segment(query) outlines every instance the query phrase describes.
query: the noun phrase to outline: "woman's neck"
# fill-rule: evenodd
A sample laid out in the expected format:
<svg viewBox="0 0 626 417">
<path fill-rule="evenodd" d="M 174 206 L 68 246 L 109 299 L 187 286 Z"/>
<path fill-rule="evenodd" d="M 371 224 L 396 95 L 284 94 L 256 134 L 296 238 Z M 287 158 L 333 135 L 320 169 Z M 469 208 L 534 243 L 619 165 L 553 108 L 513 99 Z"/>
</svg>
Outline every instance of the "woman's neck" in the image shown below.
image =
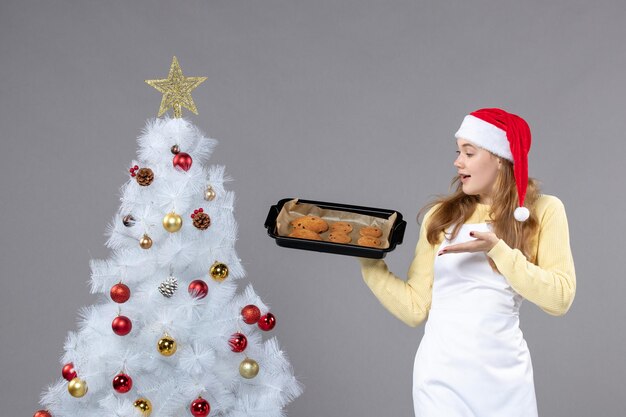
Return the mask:
<svg viewBox="0 0 626 417">
<path fill-rule="evenodd" d="M 492 204 L 492 200 L 491 197 L 481 196 L 479 196 L 479 204 L 486 205 L 490 205 Z"/>
</svg>

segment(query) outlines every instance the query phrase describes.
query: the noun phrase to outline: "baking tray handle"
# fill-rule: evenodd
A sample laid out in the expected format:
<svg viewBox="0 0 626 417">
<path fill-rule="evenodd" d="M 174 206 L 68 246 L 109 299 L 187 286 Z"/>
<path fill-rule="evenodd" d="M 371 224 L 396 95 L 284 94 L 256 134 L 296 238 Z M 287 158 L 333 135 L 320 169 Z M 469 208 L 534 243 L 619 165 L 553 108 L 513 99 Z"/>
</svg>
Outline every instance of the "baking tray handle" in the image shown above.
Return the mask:
<svg viewBox="0 0 626 417">
<path fill-rule="evenodd" d="M 264 226 L 268 229 L 268 233 L 270 233 L 274 230 L 276 223 L 276 219 L 279 213 L 278 206 L 276 205 L 272 205 L 274 206 L 271 206 L 266 219 L 265 222 Z"/>
<path fill-rule="evenodd" d="M 395 241 L 396 245 L 398 245 L 402 243 L 407 222 L 404 220 L 402 220 L 396 224 L 393 228 L 391 233 L 391 237 L 392 236 L 390 240 Z"/>
</svg>

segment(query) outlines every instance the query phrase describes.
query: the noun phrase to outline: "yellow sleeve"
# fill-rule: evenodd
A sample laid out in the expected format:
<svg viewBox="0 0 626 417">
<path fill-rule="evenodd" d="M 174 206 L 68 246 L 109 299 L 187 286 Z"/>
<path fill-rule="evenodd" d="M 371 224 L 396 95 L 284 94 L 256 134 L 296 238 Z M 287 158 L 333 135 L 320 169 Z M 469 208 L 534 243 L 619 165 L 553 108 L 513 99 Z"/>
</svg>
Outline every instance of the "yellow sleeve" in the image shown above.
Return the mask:
<svg viewBox="0 0 626 417">
<path fill-rule="evenodd" d="M 528 261 L 519 249 L 511 249 L 502 239 L 486 254 L 493 259 L 499 270 L 516 292 L 538 306 L 549 315 L 562 316 L 568 311 L 575 297 L 576 285 L 575 268 L 570 247 L 568 223 L 563 203 L 556 197 L 552 196 L 540 220 L 540 228 L 538 240 L 536 265 Z"/>
<path fill-rule="evenodd" d="M 428 218 L 437 206 L 433 206 L 425 215 L 420 229 L 420 233 L 415 251 L 415 255 L 408 271 L 408 279 L 405 281 L 392 274 L 383 259 L 360 258 L 362 276 L 365 282 L 384 307 L 396 317 L 411 327 L 415 327 L 426 320 L 432 302 L 432 290 L 435 247 L 426 240 L 426 228 Z"/>
</svg>

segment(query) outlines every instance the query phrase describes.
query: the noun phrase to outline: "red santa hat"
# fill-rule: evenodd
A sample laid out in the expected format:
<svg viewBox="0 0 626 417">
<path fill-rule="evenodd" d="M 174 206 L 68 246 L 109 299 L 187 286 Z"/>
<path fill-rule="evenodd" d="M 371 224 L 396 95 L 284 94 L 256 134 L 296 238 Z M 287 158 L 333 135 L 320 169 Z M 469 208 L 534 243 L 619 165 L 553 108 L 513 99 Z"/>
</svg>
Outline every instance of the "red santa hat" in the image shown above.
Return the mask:
<svg viewBox="0 0 626 417">
<path fill-rule="evenodd" d="M 463 138 L 503 158 L 510 160 L 514 165 L 514 172 L 520 205 L 514 211 L 515 220 L 522 222 L 528 219 L 530 214 L 528 209 L 524 206 L 524 202 L 528 180 L 528 160 L 527 156 L 531 145 L 531 131 L 525 120 L 518 116 L 498 108 L 483 108 L 475 111 L 466 116 L 454 137 Z"/>
</svg>

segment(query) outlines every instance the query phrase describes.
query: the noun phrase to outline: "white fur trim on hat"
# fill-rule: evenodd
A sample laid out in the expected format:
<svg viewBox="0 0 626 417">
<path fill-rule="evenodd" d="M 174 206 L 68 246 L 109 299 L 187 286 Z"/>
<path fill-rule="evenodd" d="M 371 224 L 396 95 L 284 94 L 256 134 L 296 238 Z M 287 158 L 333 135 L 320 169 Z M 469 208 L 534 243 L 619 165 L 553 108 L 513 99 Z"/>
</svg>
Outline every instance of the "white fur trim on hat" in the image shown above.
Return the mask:
<svg viewBox="0 0 626 417">
<path fill-rule="evenodd" d="M 513 157 L 510 149 L 510 145 L 505 131 L 499 128 L 494 125 L 472 115 L 466 115 L 459 129 L 455 134 L 455 138 L 463 138 L 499 156 L 507 159 L 513 162 Z"/>
<path fill-rule="evenodd" d="M 521 206 L 523 207 L 517 207 L 514 211 L 514 217 L 517 221 L 522 222 L 526 221 L 529 218 L 530 214 L 528 208 Z"/>
</svg>

